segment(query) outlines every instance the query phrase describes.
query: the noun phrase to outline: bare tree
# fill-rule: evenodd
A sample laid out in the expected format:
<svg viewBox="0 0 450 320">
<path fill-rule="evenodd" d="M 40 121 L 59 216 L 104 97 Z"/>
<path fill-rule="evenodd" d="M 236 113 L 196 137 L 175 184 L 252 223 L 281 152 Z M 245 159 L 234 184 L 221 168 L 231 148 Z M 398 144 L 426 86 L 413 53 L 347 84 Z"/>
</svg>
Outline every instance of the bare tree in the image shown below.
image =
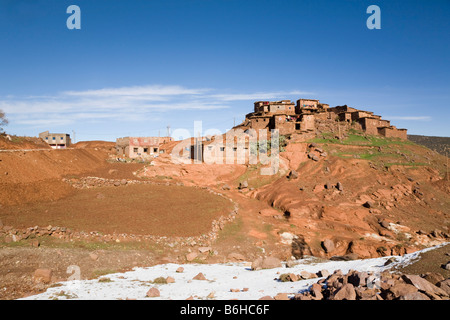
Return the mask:
<svg viewBox="0 0 450 320">
<path fill-rule="evenodd" d="M 7 125 L 8 123 L 8 121 L 4 112 L 1 108 L 0 111 L 0 132 L 3 132 L 3 127 Z"/>
</svg>

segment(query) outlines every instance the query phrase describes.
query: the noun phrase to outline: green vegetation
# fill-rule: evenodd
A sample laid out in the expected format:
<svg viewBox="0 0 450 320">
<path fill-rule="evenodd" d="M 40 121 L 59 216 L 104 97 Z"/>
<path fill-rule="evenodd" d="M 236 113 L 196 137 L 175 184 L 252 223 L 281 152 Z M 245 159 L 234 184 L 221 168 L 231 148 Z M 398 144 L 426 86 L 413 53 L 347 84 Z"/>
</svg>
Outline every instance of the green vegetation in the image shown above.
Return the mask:
<svg viewBox="0 0 450 320">
<path fill-rule="evenodd" d="M 150 282 L 153 284 L 167 284 L 167 282 L 166 278 L 162 277 L 157 277 L 159 278 L 156 278 L 152 281 Z"/>
<path fill-rule="evenodd" d="M 350 129 L 348 132 L 348 137 L 342 140 L 335 138 L 333 133 L 323 133 L 321 138 L 314 138 L 309 140 L 310 143 L 314 142 L 319 143 L 333 144 L 348 145 L 367 146 L 374 147 L 378 147 L 390 145 L 416 145 L 410 141 L 406 141 L 398 139 L 381 137 L 382 136 L 374 136 L 366 135 L 359 131 L 355 129 Z"/>
<path fill-rule="evenodd" d="M 225 241 L 230 238 L 235 238 L 239 241 L 243 241 L 247 240 L 245 235 L 241 233 L 243 226 L 243 222 L 241 217 L 237 217 L 232 223 L 227 223 L 223 229 L 218 233 L 218 241 Z"/>
<path fill-rule="evenodd" d="M 161 244 L 156 244 L 156 242 L 151 242 L 147 241 L 143 242 L 136 241 L 116 242 L 112 241 L 108 242 L 91 240 L 87 241 L 81 240 L 75 240 L 69 241 L 52 237 L 53 236 L 42 236 L 37 238 L 39 241 L 40 247 L 67 249 L 83 249 L 88 251 L 105 250 L 125 251 L 142 250 L 157 253 L 163 253 L 165 249 Z M 0 237 L 0 248 L 4 248 L 31 247 L 31 242 L 37 237 L 32 237 L 14 242 L 5 243 L 5 237 Z"/>
<path fill-rule="evenodd" d="M 283 273 L 285 274 L 281 274 L 279 277 L 279 280 L 282 282 L 290 282 L 291 280 L 290 274 L 286 273 Z"/>
<path fill-rule="evenodd" d="M 395 162 L 393 163 L 386 163 L 385 165 L 386 167 L 390 167 L 395 165 L 400 166 L 407 166 L 411 167 L 416 168 L 420 166 L 426 166 L 429 164 L 425 163 L 407 162 L 408 163 Z"/>
<path fill-rule="evenodd" d="M 160 180 L 173 179 L 171 176 L 157 175 L 156 174 L 155 178 Z"/>
<path fill-rule="evenodd" d="M 97 269 L 92 272 L 92 273 L 95 279 L 96 278 L 109 274 L 117 273 L 119 271 L 112 269 Z M 98 281 L 103 282 L 111 282 L 111 280 L 109 278 L 102 278 L 105 280 L 100 281 L 101 279 Z M 107 279 L 108 279 L 110 280 L 108 281 Z"/>
<path fill-rule="evenodd" d="M 348 130 L 348 135 L 344 140 L 337 139 L 333 133 L 322 133 L 321 137 L 308 140 L 309 144 L 313 142 L 323 144 L 324 149 L 334 156 L 342 158 L 356 158 L 370 161 L 374 164 L 383 166 L 388 168 L 394 165 L 406 166 L 416 168 L 416 167 L 429 165 L 422 160 L 426 160 L 420 157 L 411 147 L 416 147 L 425 148 L 422 146 L 418 145 L 413 142 L 393 138 L 389 138 L 378 136 L 367 135 L 361 131 L 352 128 Z M 347 146 L 358 146 L 362 148 L 344 148 Z"/>
<path fill-rule="evenodd" d="M 249 166 L 249 167 L 244 174 L 239 177 L 237 181 L 239 183 L 246 181 L 248 182 L 248 187 L 251 188 L 259 188 L 268 184 L 269 184 L 282 176 L 279 171 L 277 174 L 271 175 L 260 175 L 260 169 L 262 165 L 261 163 L 256 164 L 258 165 L 253 165 Z"/>
</svg>

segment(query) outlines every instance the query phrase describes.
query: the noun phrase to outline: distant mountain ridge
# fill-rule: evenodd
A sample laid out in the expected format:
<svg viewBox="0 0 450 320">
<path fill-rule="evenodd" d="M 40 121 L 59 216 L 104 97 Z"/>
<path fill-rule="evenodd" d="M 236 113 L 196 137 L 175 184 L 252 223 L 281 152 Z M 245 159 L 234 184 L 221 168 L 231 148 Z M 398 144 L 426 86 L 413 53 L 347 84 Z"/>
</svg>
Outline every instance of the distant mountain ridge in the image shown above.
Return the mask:
<svg viewBox="0 0 450 320">
<path fill-rule="evenodd" d="M 433 150 L 441 154 L 441 155 L 448 156 L 448 152 L 450 151 L 450 137 L 427 136 L 419 135 L 408 135 L 408 140 L 427 147 L 432 150 Z"/>
</svg>

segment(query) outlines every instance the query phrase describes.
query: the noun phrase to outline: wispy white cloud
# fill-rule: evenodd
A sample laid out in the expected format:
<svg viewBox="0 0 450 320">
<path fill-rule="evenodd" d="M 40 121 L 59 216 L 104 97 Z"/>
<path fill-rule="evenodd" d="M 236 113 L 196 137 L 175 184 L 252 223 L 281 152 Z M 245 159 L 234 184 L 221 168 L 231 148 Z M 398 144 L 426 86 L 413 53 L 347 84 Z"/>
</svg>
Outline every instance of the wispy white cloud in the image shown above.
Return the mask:
<svg viewBox="0 0 450 320">
<path fill-rule="evenodd" d="M 69 91 L 63 92 L 63 95 L 72 96 L 102 97 L 116 97 L 114 96 L 128 97 L 147 98 L 156 100 L 160 100 L 160 97 L 186 95 L 199 95 L 209 91 L 211 89 L 194 89 L 186 88 L 179 86 L 147 85 L 149 86 L 138 86 L 114 88 L 107 88 L 94 90 L 78 91 Z"/>
<path fill-rule="evenodd" d="M 415 121 L 431 121 L 433 117 L 429 116 L 387 116 L 384 118 L 394 120 Z"/>
<path fill-rule="evenodd" d="M 53 95 L 15 96 L 0 97 L 0 108 L 6 112 L 10 120 L 18 124 L 35 127 L 64 126 L 82 121 L 91 123 L 114 121 L 118 123 L 129 122 L 140 122 L 156 118 L 164 113 L 172 111 L 203 110 L 217 110 L 230 108 L 233 101 L 251 101 L 275 99 L 284 99 L 293 95 L 299 96 L 311 93 L 299 91 L 262 92 L 250 93 L 225 93 L 209 88 L 191 88 L 175 85 L 166 86 L 162 85 L 149 85 L 73 91 L 64 91 Z"/>
<path fill-rule="evenodd" d="M 306 95 L 310 95 L 315 94 L 311 92 L 295 91 L 289 91 L 285 92 L 281 91 L 279 92 L 260 92 L 254 93 L 220 94 L 213 94 L 209 97 L 216 99 L 226 101 L 232 101 L 247 100 L 256 101 L 260 100 L 281 99 L 286 99 L 287 96 L 298 95 L 296 96 Z"/>
</svg>

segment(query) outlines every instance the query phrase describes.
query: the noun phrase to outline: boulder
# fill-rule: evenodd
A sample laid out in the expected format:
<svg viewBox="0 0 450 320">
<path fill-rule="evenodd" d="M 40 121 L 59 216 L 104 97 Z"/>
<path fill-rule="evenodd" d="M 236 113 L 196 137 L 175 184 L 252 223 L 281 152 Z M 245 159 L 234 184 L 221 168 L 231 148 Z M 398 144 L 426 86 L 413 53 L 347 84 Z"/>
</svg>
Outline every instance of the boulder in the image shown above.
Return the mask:
<svg viewBox="0 0 450 320">
<path fill-rule="evenodd" d="M 289 276 L 289 278 L 291 282 L 295 282 L 299 280 L 298 276 L 296 274 L 292 273 L 290 273 Z"/>
<path fill-rule="evenodd" d="M 349 283 L 347 283 L 335 291 L 330 298 L 330 300 L 356 300 L 356 292 L 353 285 Z"/>
<path fill-rule="evenodd" d="M 39 240 L 35 239 L 34 239 L 32 240 L 31 240 L 30 244 L 31 246 L 36 248 L 40 246 L 40 244 Z"/>
<path fill-rule="evenodd" d="M 293 234 L 288 232 L 284 232 L 280 234 L 281 241 L 280 241 L 281 243 L 291 245 L 293 240 L 296 238 L 296 235 Z"/>
<path fill-rule="evenodd" d="M 316 278 L 317 278 L 317 275 L 315 273 L 311 273 L 306 271 L 301 271 L 300 273 L 300 277 L 305 280 Z"/>
<path fill-rule="evenodd" d="M 392 294 L 394 298 L 399 298 L 403 296 L 407 296 L 415 293 L 419 290 L 414 286 L 410 284 L 401 283 L 397 283 L 389 288 L 388 291 Z"/>
<path fill-rule="evenodd" d="M 319 300 L 323 299 L 322 288 L 323 287 L 319 284 L 317 283 L 313 283 L 310 289 L 311 294 L 317 299 L 315 300 Z"/>
<path fill-rule="evenodd" d="M 441 266 L 446 270 L 450 270 L 450 261 L 445 264 Z"/>
<path fill-rule="evenodd" d="M 430 298 L 424 294 L 418 291 L 416 292 L 407 294 L 399 297 L 399 300 L 430 300 Z"/>
<path fill-rule="evenodd" d="M 366 286 L 366 281 L 368 277 L 369 276 L 367 272 L 355 272 L 357 271 L 354 272 L 349 274 L 347 278 L 348 283 L 350 283 L 356 287 L 361 286 Z"/>
<path fill-rule="evenodd" d="M 230 190 L 231 189 L 229 185 L 228 184 L 224 184 L 222 187 L 223 190 Z"/>
<path fill-rule="evenodd" d="M 190 262 L 191 261 L 193 261 L 196 257 L 197 259 L 198 254 L 196 252 L 192 252 L 186 255 L 186 260 Z"/>
<path fill-rule="evenodd" d="M 253 261 L 251 267 L 252 270 L 267 269 L 277 268 L 282 267 L 281 262 L 278 258 L 274 257 L 267 257 L 265 258 L 259 258 Z"/>
<path fill-rule="evenodd" d="M 291 170 L 288 176 L 288 179 L 296 179 L 298 178 L 298 174 L 295 170 Z"/>
<path fill-rule="evenodd" d="M 322 246 L 326 253 L 330 253 L 334 251 L 336 248 L 334 242 L 330 239 L 326 239 L 322 241 Z"/>
<path fill-rule="evenodd" d="M 36 269 L 34 273 L 34 281 L 37 283 L 43 283 L 47 284 L 51 282 L 52 275 L 52 271 L 51 269 L 43 268 L 39 268 L 41 269 Z"/>
<path fill-rule="evenodd" d="M 262 265 L 263 257 L 262 259 L 261 257 L 256 259 L 252 262 L 251 266 L 251 270 L 258 270 L 262 269 Z"/>
<path fill-rule="evenodd" d="M 403 275 L 402 278 L 407 284 L 411 284 L 421 291 L 428 293 L 434 294 L 440 296 L 448 296 L 448 295 L 445 291 L 438 287 L 432 284 L 432 283 L 417 275 Z"/>
<path fill-rule="evenodd" d="M 428 281 L 435 285 L 440 282 L 444 280 L 446 280 L 445 279 L 442 274 L 437 273 L 433 272 L 429 272 L 424 275 L 422 275 L 423 278 Z"/>
<path fill-rule="evenodd" d="M 325 278 L 329 276 L 330 274 L 331 273 L 327 270 L 324 269 L 320 271 L 317 274 L 318 277 L 325 277 Z"/>
<path fill-rule="evenodd" d="M 287 293 L 279 293 L 273 298 L 276 300 L 290 300 Z"/>
<path fill-rule="evenodd" d="M 343 186 L 341 182 L 337 182 L 336 187 L 337 190 L 342 191 L 343 191 Z"/>
<path fill-rule="evenodd" d="M 171 283 L 175 283 L 175 279 L 172 277 L 168 276 L 166 279 L 166 283 L 168 284 Z"/>
<path fill-rule="evenodd" d="M 196 275 L 193 279 L 194 280 L 207 280 L 205 276 L 204 277 L 203 273 L 200 273 Z"/>
<path fill-rule="evenodd" d="M 366 201 L 363 205 L 364 207 L 369 208 L 373 208 L 374 206 L 374 202 L 372 201 Z"/>
<path fill-rule="evenodd" d="M 377 300 L 377 293 L 376 289 L 373 288 L 369 289 L 365 287 L 356 287 L 355 290 L 356 291 L 357 299 L 362 300 Z"/>
<path fill-rule="evenodd" d="M 275 299 L 270 296 L 264 296 L 258 299 L 259 300 L 273 300 Z"/>
<path fill-rule="evenodd" d="M 318 156 L 313 154 L 309 154 L 311 160 L 316 161 L 316 162 L 320 160 Z"/>
<path fill-rule="evenodd" d="M 184 270 L 184 268 L 182 267 L 178 267 L 176 270 L 177 273 L 182 273 Z"/>
<path fill-rule="evenodd" d="M 160 291 L 155 287 L 153 287 L 149 289 L 146 294 L 147 297 L 160 297 Z"/>
<path fill-rule="evenodd" d="M 274 257 L 268 257 L 262 260 L 262 269 L 269 269 L 282 267 L 281 261 L 278 258 Z"/>
<path fill-rule="evenodd" d="M 212 249 L 211 247 L 201 247 L 197 249 L 199 250 L 198 251 L 203 254 L 204 253 L 206 253 L 213 250 Z"/>
<path fill-rule="evenodd" d="M 380 225 L 384 228 L 389 229 L 390 225 L 390 224 L 389 222 L 385 220 L 381 220 L 380 223 Z"/>
<path fill-rule="evenodd" d="M 238 188 L 241 189 L 248 188 L 248 181 L 246 180 L 240 183 Z"/>
<path fill-rule="evenodd" d="M 296 274 L 292 273 L 284 273 L 279 276 L 279 280 L 282 282 L 295 282 L 299 280 L 299 278 Z"/>
<path fill-rule="evenodd" d="M 443 290 L 449 295 L 450 295 L 450 278 L 447 279 L 442 281 L 441 281 L 436 284 L 437 286 L 438 287 Z"/>
</svg>

